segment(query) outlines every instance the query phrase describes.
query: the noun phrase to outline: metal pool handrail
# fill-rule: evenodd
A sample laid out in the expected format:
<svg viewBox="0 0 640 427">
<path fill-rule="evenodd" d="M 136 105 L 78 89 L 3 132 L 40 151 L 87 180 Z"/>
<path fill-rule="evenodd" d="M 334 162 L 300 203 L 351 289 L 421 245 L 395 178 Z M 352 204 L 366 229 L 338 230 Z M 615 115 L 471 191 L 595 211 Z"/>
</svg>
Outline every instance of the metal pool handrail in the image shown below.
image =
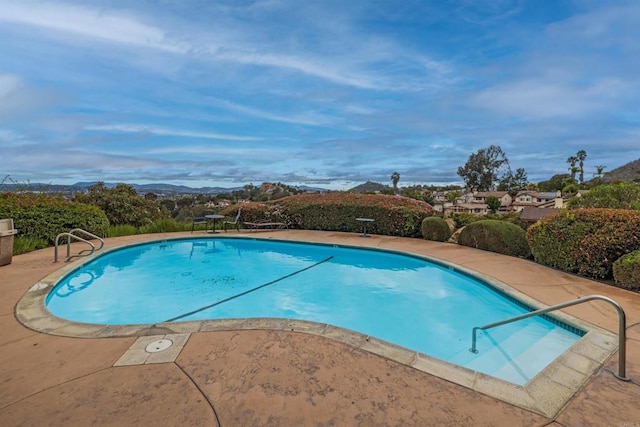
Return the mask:
<svg viewBox="0 0 640 427">
<path fill-rule="evenodd" d="M 70 248 L 71 240 L 73 239 L 84 242 L 90 245 L 92 249 L 89 254 L 90 256 L 94 251 L 102 249 L 104 245 L 104 240 L 101 238 L 85 230 L 79 228 L 75 228 L 68 232 L 61 233 L 56 236 L 55 242 L 55 246 L 54 263 L 58 261 L 58 253 L 59 239 L 62 237 L 67 237 L 67 258 L 71 257 L 70 256 Z M 73 233 L 81 233 L 88 237 L 99 240 L 101 245 L 98 248 L 91 242 L 78 236 Z"/>
<path fill-rule="evenodd" d="M 615 301 L 608 297 L 600 295 L 590 295 L 570 301 L 509 318 L 504 320 L 473 328 L 472 335 L 472 345 L 470 349 L 471 353 L 479 353 L 476 347 L 477 333 L 478 330 L 485 330 L 546 313 L 575 305 L 594 300 L 602 300 L 607 302 L 614 306 L 618 313 L 619 321 L 619 361 L 618 374 L 613 373 L 615 377 L 623 381 L 630 381 L 631 378 L 626 377 L 626 316 L 624 311 L 620 305 Z"/>
</svg>

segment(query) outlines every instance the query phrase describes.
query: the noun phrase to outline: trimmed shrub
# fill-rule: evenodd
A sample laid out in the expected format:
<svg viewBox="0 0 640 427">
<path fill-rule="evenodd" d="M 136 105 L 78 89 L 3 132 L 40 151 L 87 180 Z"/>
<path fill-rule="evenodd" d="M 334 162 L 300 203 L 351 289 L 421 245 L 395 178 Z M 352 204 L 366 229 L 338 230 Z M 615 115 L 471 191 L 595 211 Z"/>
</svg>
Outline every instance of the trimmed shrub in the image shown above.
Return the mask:
<svg viewBox="0 0 640 427">
<path fill-rule="evenodd" d="M 80 228 L 98 236 L 106 236 L 109 225 L 108 220 L 104 212 L 97 207 L 75 202 L 66 201 L 62 197 L 31 193 L 19 193 L 5 192 L 0 194 L 0 218 L 13 218 L 15 227 L 21 237 L 39 242 L 45 241 L 50 245 L 54 243 L 57 235 L 75 228 Z"/>
<path fill-rule="evenodd" d="M 426 217 L 422 222 L 421 229 L 423 238 L 434 241 L 442 242 L 446 241 L 450 238 L 452 233 L 451 229 L 449 225 L 443 218 L 437 217 Z"/>
<path fill-rule="evenodd" d="M 507 255 L 518 257 L 526 258 L 530 257 L 531 253 L 526 237 L 526 232 L 521 228 L 516 225 L 509 222 L 494 220 L 481 220 L 468 225 L 463 229 L 458 238 L 458 243 L 462 245 Z"/>
<path fill-rule="evenodd" d="M 613 267 L 613 275 L 616 286 L 635 291 L 640 290 L 640 250 L 637 250 L 622 257 L 614 262 Z"/>
<path fill-rule="evenodd" d="M 524 222 L 520 221 L 521 212 L 503 212 L 499 213 L 489 213 L 485 215 L 476 215 L 469 213 L 454 213 L 451 217 L 454 221 L 456 230 L 478 221 L 490 219 L 513 223 L 514 224 L 526 230 L 527 226 Z"/>
<path fill-rule="evenodd" d="M 564 210 L 556 214 L 543 218 L 528 229 L 527 238 L 536 262 L 568 272 L 599 279 L 612 279 L 612 268 L 615 261 L 624 255 L 640 248 L 640 211 L 611 209 L 579 209 L 568 211 Z"/>
<path fill-rule="evenodd" d="M 367 225 L 367 230 L 374 234 L 392 235 L 408 237 L 416 237 L 421 235 L 421 225 L 424 218 L 433 214 L 433 208 L 425 202 L 401 196 L 342 193 L 327 193 L 323 194 L 304 194 L 285 197 L 276 201 L 264 203 L 248 203 L 240 205 L 242 209 L 241 221 L 248 222 L 263 220 L 288 223 L 291 227 L 312 230 L 362 232 L 362 225 L 354 218 L 361 217 L 372 218 L 376 221 Z M 231 217 L 237 211 L 238 205 L 227 208 L 220 213 Z"/>
</svg>

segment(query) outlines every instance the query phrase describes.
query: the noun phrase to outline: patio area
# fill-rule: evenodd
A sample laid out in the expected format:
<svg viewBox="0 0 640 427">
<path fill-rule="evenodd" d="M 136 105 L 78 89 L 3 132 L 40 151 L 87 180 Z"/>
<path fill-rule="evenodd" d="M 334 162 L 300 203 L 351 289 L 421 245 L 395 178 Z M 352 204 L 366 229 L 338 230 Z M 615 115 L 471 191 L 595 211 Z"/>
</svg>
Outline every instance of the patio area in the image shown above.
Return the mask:
<svg viewBox="0 0 640 427">
<path fill-rule="evenodd" d="M 251 237 L 376 247 L 422 255 L 461 266 L 504 283 L 547 306 L 592 294 L 606 295 L 619 303 L 627 313 L 627 375 L 632 382 L 621 382 L 610 373 L 618 370 L 618 354 L 614 354 L 553 418 L 546 417 L 340 341 L 295 330 L 234 330 L 202 331 L 185 334 L 170 361 L 150 358 L 138 364 L 122 363 L 124 354 L 135 349 L 137 337 L 77 338 L 50 335 L 29 329 L 16 320 L 15 305 L 36 282 L 63 266 L 64 262 L 53 264 L 53 248 L 13 257 L 12 264 L 0 267 L 0 418 L 4 426 L 35 425 L 189 425 L 234 426 L 370 425 L 603 426 L 640 426 L 640 295 L 543 267 L 528 261 L 444 243 L 376 235 L 364 240 L 358 234 L 292 230 L 251 232 Z M 617 334 L 619 317 L 609 304 L 595 301 L 568 308 L 563 312 Z M 187 232 L 105 239 L 105 249 L 129 243 L 191 235 Z M 156 339 L 168 331 L 149 331 Z"/>
</svg>

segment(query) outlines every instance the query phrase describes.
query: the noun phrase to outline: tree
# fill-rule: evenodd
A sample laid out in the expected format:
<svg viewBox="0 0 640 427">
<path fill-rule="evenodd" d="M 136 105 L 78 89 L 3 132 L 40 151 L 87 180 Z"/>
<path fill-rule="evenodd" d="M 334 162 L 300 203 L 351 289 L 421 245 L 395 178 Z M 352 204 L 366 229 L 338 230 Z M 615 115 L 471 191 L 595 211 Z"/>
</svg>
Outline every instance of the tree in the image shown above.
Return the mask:
<svg viewBox="0 0 640 427">
<path fill-rule="evenodd" d="M 549 180 L 545 181 L 538 182 L 538 190 L 544 192 L 550 192 L 554 191 L 561 190 L 567 185 L 567 181 L 572 179 L 569 174 L 557 174 L 552 176 Z"/>
<path fill-rule="evenodd" d="M 524 168 L 518 168 L 514 175 L 510 168 L 500 181 L 497 188 L 500 191 L 507 191 L 511 196 L 515 196 L 519 191 L 527 189 L 529 185 L 528 178 L 526 172 Z"/>
<path fill-rule="evenodd" d="M 391 174 L 391 179 L 393 186 L 394 190 L 394 194 L 398 192 L 398 188 L 397 185 L 399 181 L 400 177 L 400 174 L 397 172 L 393 172 L 392 176 Z"/>
<path fill-rule="evenodd" d="M 576 155 L 576 157 L 579 162 L 579 173 L 580 171 L 579 180 L 581 186 L 584 182 L 584 160 L 586 159 L 587 155 L 587 154 L 585 150 L 579 150 Z"/>
<path fill-rule="evenodd" d="M 604 208 L 621 209 L 640 210 L 640 184 L 628 183 L 615 183 L 617 184 L 603 185 L 592 188 L 589 192 L 579 197 L 574 197 L 569 200 L 568 205 L 569 209 L 584 208 Z"/>
<path fill-rule="evenodd" d="M 605 165 L 597 165 L 596 168 L 596 173 L 594 173 L 594 177 L 601 178 L 603 174 L 603 172 L 606 167 Z"/>
<path fill-rule="evenodd" d="M 488 196 L 485 200 L 491 212 L 491 213 L 495 213 L 499 209 L 501 205 L 501 200 L 494 196 Z"/>
<path fill-rule="evenodd" d="M 460 192 L 456 190 L 452 190 L 454 191 L 449 191 L 446 196 L 448 201 L 452 203 L 456 203 L 455 202 L 460 196 Z"/>
<path fill-rule="evenodd" d="M 566 161 L 569 165 L 568 171 L 569 169 L 571 176 L 571 177 L 574 181 L 576 173 L 580 170 L 576 166 L 578 159 L 576 156 L 569 156 Z"/>
<path fill-rule="evenodd" d="M 160 219 L 169 217 L 168 211 L 154 201 L 147 200 L 143 197 L 138 195 L 135 189 L 130 185 L 121 183 L 110 189 L 102 181 L 88 188 L 87 194 L 79 193 L 74 196 L 75 201 L 97 206 L 103 210 L 107 216 L 111 225 L 122 225 L 126 224 L 138 227 L 149 224 Z"/>
<path fill-rule="evenodd" d="M 480 191 L 490 191 L 493 187 L 498 178 L 498 173 L 503 166 L 508 166 L 508 160 L 504 152 L 499 146 L 492 145 L 487 148 L 478 150 L 476 153 L 470 155 L 464 166 L 459 167 L 457 173 L 464 181 L 467 188 L 474 188 Z"/>
</svg>

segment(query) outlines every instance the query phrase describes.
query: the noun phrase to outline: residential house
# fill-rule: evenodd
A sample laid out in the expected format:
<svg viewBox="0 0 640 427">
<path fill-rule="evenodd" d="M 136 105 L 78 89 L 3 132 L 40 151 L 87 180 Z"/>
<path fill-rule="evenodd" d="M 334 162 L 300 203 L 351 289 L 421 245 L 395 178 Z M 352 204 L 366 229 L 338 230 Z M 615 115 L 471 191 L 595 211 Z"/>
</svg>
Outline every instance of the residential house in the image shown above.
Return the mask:
<svg viewBox="0 0 640 427">
<path fill-rule="evenodd" d="M 500 200 L 501 206 L 506 208 L 512 204 L 513 200 L 512 196 L 508 192 L 504 191 L 498 191 L 480 192 L 474 191 L 470 193 L 467 193 L 465 203 L 473 203 L 486 204 L 486 199 L 489 197 L 495 197 Z"/>
<path fill-rule="evenodd" d="M 523 211 L 525 207 L 548 208 L 560 208 L 564 207 L 564 201 L 560 191 L 554 192 L 521 191 L 516 194 L 516 195 L 512 205 L 513 210 L 518 211 Z"/>
<path fill-rule="evenodd" d="M 477 215 L 483 215 L 488 213 L 489 209 L 487 204 L 481 203 L 458 203 L 453 205 L 445 212 L 458 213 L 467 213 Z"/>
</svg>

